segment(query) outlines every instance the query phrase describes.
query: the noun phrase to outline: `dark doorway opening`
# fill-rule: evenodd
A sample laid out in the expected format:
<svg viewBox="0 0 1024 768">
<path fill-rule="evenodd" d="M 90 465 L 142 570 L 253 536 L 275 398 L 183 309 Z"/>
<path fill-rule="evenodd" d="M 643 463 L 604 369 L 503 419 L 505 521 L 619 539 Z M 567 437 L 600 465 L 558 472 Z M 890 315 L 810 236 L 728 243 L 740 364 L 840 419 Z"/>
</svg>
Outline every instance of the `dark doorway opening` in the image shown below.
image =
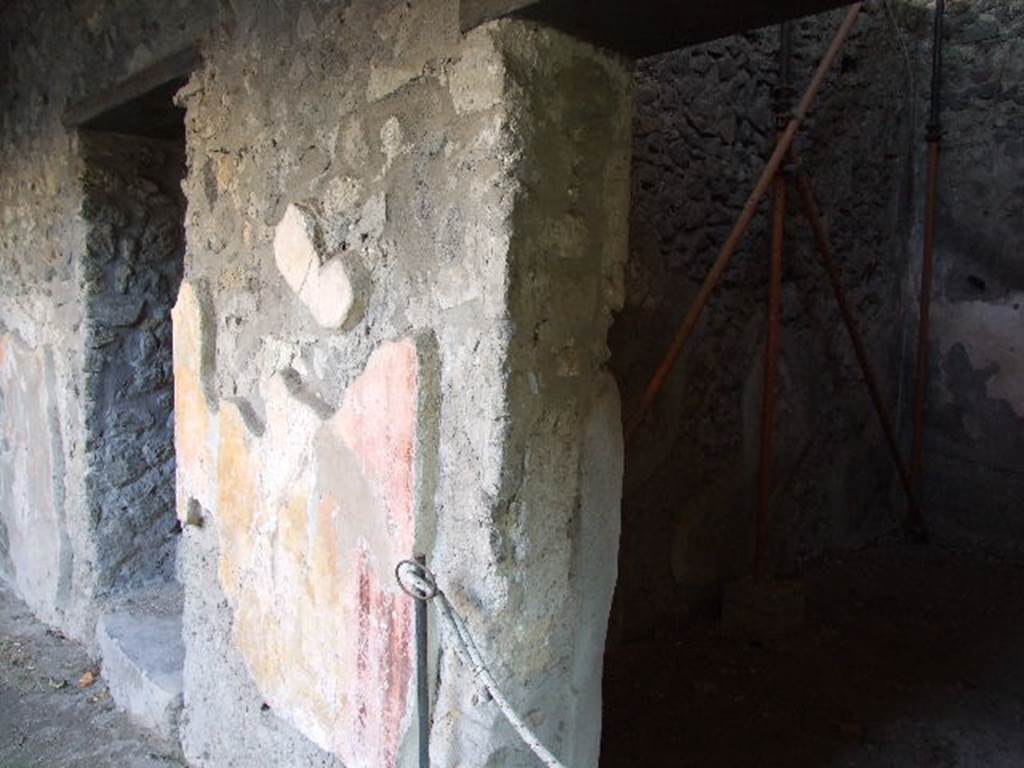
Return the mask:
<svg viewBox="0 0 1024 768">
<path fill-rule="evenodd" d="M 82 273 L 86 310 L 86 362 L 87 496 L 96 549 L 95 576 L 99 595 L 107 605 L 119 605 L 139 590 L 168 588 L 176 593 L 174 573 L 176 550 L 174 408 L 171 314 L 183 272 L 185 199 L 180 185 L 186 171 L 184 110 L 172 100 L 187 78 L 177 76 L 123 102 L 115 103 L 81 123 L 79 134 L 83 162 L 83 215 L 88 231 Z"/>
</svg>

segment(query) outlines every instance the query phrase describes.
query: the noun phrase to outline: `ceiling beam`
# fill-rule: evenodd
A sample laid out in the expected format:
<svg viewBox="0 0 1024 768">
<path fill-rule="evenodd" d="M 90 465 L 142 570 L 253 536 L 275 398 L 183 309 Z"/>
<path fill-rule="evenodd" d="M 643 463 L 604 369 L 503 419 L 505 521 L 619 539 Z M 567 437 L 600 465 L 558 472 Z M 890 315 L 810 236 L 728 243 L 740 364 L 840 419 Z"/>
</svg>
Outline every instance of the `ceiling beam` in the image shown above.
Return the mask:
<svg viewBox="0 0 1024 768">
<path fill-rule="evenodd" d="M 554 27 L 579 38 L 633 57 L 652 55 L 832 9 L 848 4 L 847 0 L 671 0 L 463 0 L 460 4 L 460 22 L 464 32 L 483 23 L 508 16 L 532 19 Z"/>
<path fill-rule="evenodd" d="M 170 82 L 189 75 L 200 64 L 200 55 L 197 47 L 191 46 L 158 61 L 115 85 L 98 91 L 89 95 L 69 106 L 63 116 L 63 124 L 69 128 L 78 128 L 101 116 Z"/>
</svg>

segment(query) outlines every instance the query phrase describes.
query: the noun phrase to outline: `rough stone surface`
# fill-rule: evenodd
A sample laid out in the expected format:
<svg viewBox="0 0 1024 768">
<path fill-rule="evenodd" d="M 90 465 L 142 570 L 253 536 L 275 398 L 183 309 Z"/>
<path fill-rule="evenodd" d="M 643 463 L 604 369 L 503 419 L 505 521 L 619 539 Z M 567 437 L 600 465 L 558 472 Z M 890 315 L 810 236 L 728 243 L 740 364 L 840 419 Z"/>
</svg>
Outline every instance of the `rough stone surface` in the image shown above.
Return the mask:
<svg viewBox="0 0 1024 768">
<path fill-rule="evenodd" d="M 192 14 L 178 35 L 155 29 L 153 43 L 92 72 L 99 88 L 132 73 L 217 16 L 203 43 L 203 64 L 177 98 L 188 109 L 187 284 L 175 313 L 179 416 L 194 428 L 178 437 L 177 508 L 187 525 L 177 571 L 186 588 L 183 750 L 194 765 L 374 765 L 406 762 L 409 609 L 382 577 L 399 551 L 422 545 L 465 615 L 508 694 L 567 761 L 597 753 L 601 637 L 614 577 L 615 536 L 597 541 L 597 530 L 614 529 L 619 454 L 584 443 L 584 433 L 619 435 L 603 368 L 610 314 L 620 303 L 625 254 L 630 82 L 622 61 L 521 21 L 497 23 L 462 37 L 455 0 L 356 2 L 329 7 L 317 2 L 175 5 L 167 19 Z M 108 505 L 88 507 L 85 481 L 135 481 L 134 442 L 104 457 L 118 472 L 94 472 L 90 400 L 100 367 L 98 327 L 117 345 L 152 320 L 152 295 L 118 291 L 132 276 L 114 263 L 133 251 L 114 236 L 95 251 L 112 257 L 98 265 L 83 256 L 99 227 L 60 228 L 79 201 L 75 178 L 87 148 L 59 125 L 60 110 L 81 91 L 62 84 L 51 94 L 28 93 L 4 124 L 4 160 L 15 158 L 4 201 L 41 166 L 64 197 L 44 188 L 4 212 L 4 222 L 36 221 L 42 231 L 8 230 L 3 263 L 19 265 L 19 249 L 47 250 L 46 226 L 66 239 L 54 270 L 27 266 L 0 309 L 30 344 L 48 341 L 36 322 L 52 323 L 69 355 L 59 382 L 74 458 L 76 628 L 87 627 L 114 570 L 88 521 Z M 283 492 L 289 470 L 315 477 L 318 451 L 349 453 L 338 506 L 381 511 L 406 504 L 393 475 L 409 464 L 380 457 L 391 429 L 368 416 L 377 361 L 396 340 L 413 338 L 430 365 L 417 366 L 416 462 L 415 524 L 385 519 L 389 544 L 368 546 L 362 559 L 341 559 L 342 548 L 304 555 L 301 523 L 327 526 L 332 507 L 316 503 L 269 505 L 246 490 Z M 438 638 L 433 638 L 437 678 L 434 760 L 438 765 L 532 765 L 532 759 Z M 323 645 L 323 634 L 289 621 L 331 601 L 268 599 L 313 587 L 301 573 L 317 564 L 369 576 L 368 610 L 354 606 L 355 682 L 348 661 L 318 689 L 281 678 L 272 659 L 308 682 L 304 638 Z M 323 238 L 317 275 L 295 295 L 274 262 L 273 231 L 291 205 L 312 207 Z M 110 8 L 84 20 L 63 6 L 47 20 L 47 30 L 85 23 L 97 37 L 120 15 Z M 374 742 L 336 724 L 357 710 L 338 698 L 354 690 L 371 702 L 361 727 L 375 731 Z M 48 58 L 35 39 L 4 55 L 27 60 L 29 81 Z M 77 275 L 108 300 L 90 305 L 67 282 Z M 12 29 L 31 29 L 42 17 L 19 4 Z M 110 221 L 112 235 L 138 224 L 135 207 Z M 169 385 L 169 368 L 150 365 L 146 387 Z M 357 690 L 362 662 L 369 680 L 395 678 L 377 690 Z M 124 27 L 97 48 L 125 46 L 136 30 Z M 71 60 L 55 62 L 53 77 L 84 78 L 89 65 L 70 76 Z M 137 552 L 134 524 L 122 530 L 123 552 Z M 258 484 L 228 482 L 228 470 L 258 478 Z M 231 567 L 268 589 L 254 594 Z M 258 513 L 275 534 L 247 526 Z M 375 430 L 373 439 L 353 431 L 362 421 Z M 349 284 L 353 307 L 335 300 Z M 43 142 L 21 128 L 42 125 Z M 117 513 L 101 522 L 118 532 Z M 585 552 L 575 533 L 588 530 Z"/>
<path fill-rule="evenodd" d="M 176 145 L 121 136 L 89 135 L 83 139 L 85 166 L 83 214 L 88 227 L 86 252 L 82 260 L 86 306 L 86 489 L 96 551 L 94 564 L 97 589 L 101 594 L 172 578 L 176 543 L 174 535 L 174 436 L 171 308 L 183 268 L 183 200 L 179 184 L 185 167 L 182 152 Z"/>
<path fill-rule="evenodd" d="M 165 739 L 175 739 L 182 704 L 184 651 L 181 613 L 164 616 L 141 613 L 112 613 L 102 615 L 97 625 L 97 643 L 102 656 L 102 671 L 115 701 L 138 725 L 156 732 Z"/>
</svg>

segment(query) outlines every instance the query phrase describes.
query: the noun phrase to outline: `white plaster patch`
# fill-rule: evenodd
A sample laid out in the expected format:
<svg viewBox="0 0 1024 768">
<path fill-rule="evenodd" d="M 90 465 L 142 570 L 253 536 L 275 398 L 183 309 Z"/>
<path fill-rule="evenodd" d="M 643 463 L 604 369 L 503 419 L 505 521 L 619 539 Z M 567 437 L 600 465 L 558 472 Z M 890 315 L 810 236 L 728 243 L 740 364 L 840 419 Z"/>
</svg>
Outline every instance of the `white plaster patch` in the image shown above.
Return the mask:
<svg viewBox="0 0 1024 768">
<path fill-rule="evenodd" d="M 176 481 L 176 506 L 179 520 L 188 521 L 190 504 L 194 500 L 207 509 L 212 509 L 215 493 L 213 489 L 216 434 L 215 353 L 215 324 L 212 317 L 212 308 L 205 283 L 186 281 L 181 282 L 177 301 L 171 312 L 172 322 L 174 366 Z"/>
<path fill-rule="evenodd" d="M 318 265 L 318 255 L 315 243 L 314 224 L 311 213 L 308 209 L 289 203 L 282 219 L 275 229 L 273 244 L 276 265 L 292 291 L 299 294 L 311 271 Z"/>
<path fill-rule="evenodd" d="M 484 33 L 475 36 L 474 43 L 451 68 L 448 73 L 448 86 L 456 113 L 463 115 L 489 109 L 501 103 L 505 88 L 504 77 L 505 73 L 504 64 L 494 47 L 492 38 Z"/>
<path fill-rule="evenodd" d="M 383 125 L 380 132 L 382 150 L 385 156 L 385 162 L 383 173 L 387 173 L 395 159 L 409 148 L 403 144 L 403 133 L 400 122 L 396 117 L 392 116 Z"/>
<path fill-rule="evenodd" d="M 318 324 L 322 327 L 332 329 L 340 329 L 345 323 L 353 306 L 354 296 L 353 288 L 344 265 L 339 259 L 333 259 L 317 270 L 314 279 L 307 280 L 299 297 L 309 310 Z"/>
<path fill-rule="evenodd" d="M 308 207 L 289 204 L 281 221 L 275 229 L 274 244 L 275 263 L 288 285 L 307 308 L 321 327 L 332 329 L 341 329 L 351 314 L 355 300 L 354 289 L 344 262 L 339 257 L 330 258 L 325 251 L 314 214 Z"/>
<path fill-rule="evenodd" d="M 932 312 L 934 335 L 944 355 L 956 344 L 961 344 L 968 354 L 972 367 L 978 370 L 995 365 L 997 369 L 986 383 L 986 392 L 990 398 L 1007 402 L 1018 416 L 1024 417 L 1024 319 L 1024 294 L 1016 294 L 1001 304 L 979 301 L 947 302 L 936 303 Z"/>
</svg>

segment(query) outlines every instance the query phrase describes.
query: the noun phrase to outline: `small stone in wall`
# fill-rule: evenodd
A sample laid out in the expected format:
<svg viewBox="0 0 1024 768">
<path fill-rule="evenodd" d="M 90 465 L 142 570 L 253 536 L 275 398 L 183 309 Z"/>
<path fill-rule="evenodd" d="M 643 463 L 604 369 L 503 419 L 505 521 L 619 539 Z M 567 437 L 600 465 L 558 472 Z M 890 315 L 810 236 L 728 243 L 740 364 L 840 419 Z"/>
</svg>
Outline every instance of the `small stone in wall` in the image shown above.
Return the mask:
<svg viewBox="0 0 1024 768">
<path fill-rule="evenodd" d="M 385 155 L 385 159 L 384 174 L 388 171 L 396 158 L 408 148 L 403 143 L 403 133 L 400 122 L 396 117 L 392 116 L 383 125 L 380 132 L 381 147 Z"/>
<path fill-rule="evenodd" d="M 97 302 L 92 311 L 93 319 L 98 325 L 110 327 L 126 327 L 134 325 L 139 319 L 142 313 L 143 301 L 137 298 L 108 296 Z"/>
</svg>

